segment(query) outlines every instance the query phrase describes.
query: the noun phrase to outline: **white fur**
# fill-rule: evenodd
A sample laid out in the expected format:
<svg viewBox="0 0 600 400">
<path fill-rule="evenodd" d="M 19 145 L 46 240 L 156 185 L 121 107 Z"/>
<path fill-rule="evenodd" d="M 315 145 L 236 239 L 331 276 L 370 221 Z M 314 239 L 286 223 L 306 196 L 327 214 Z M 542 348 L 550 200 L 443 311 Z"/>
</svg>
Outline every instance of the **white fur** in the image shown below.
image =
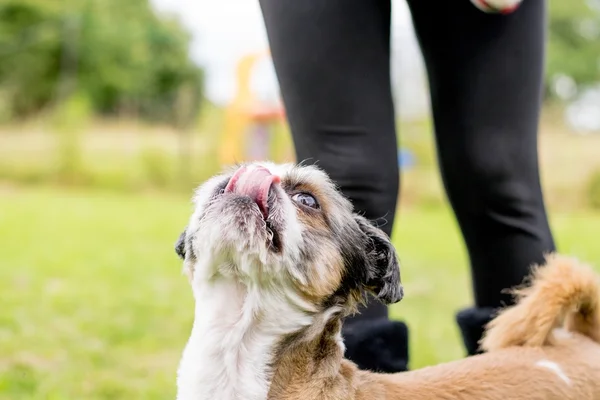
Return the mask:
<svg viewBox="0 0 600 400">
<path fill-rule="evenodd" d="M 312 323 L 312 318 L 299 308 L 292 307 L 285 292 L 248 288 L 239 283 L 223 280 L 210 285 L 200 285 L 194 290 L 197 303 L 193 329 L 181 361 L 178 373 L 178 400 L 263 400 L 267 398 L 271 378 L 269 368 L 275 346 L 284 335 L 298 330 Z"/>
<path fill-rule="evenodd" d="M 554 336 L 558 339 L 569 339 L 573 337 L 573 334 L 567 330 L 563 328 L 557 328 L 553 330 L 553 332 Z"/>
<path fill-rule="evenodd" d="M 571 381 L 558 364 L 552 361 L 543 359 L 539 361 L 535 364 L 536 366 L 548 369 L 553 372 L 562 380 L 568 385 L 570 386 L 571 385 Z"/>
</svg>

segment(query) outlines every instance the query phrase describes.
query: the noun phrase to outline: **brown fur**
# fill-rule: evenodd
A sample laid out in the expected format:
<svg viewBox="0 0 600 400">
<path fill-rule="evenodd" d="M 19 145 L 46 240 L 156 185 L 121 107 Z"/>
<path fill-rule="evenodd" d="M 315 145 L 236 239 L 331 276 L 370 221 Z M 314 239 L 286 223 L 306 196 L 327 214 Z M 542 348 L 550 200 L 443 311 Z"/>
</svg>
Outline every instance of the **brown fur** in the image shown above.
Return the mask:
<svg viewBox="0 0 600 400">
<path fill-rule="evenodd" d="M 423 400 L 438 399 L 489 400 L 527 399 L 536 400 L 600 400 L 600 312 L 598 308 L 599 286 L 597 278 L 590 268 L 568 258 L 551 256 L 546 266 L 535 269 L 531 287 L 517 291 L 520 300 L 516 306 L 506 309 L 490 325 L 482 344 L 488 353 L 461 360 L 405 373 L 384 375 L 358 370 L 355 365 L 343 358 L 343 350 L 339 345 L 340 320 L 335 318 L 327 324 L 316 338 L 307 341 L 303 334 L 283 344 L 274 364 L 275 371 L 268 400 Z M 568 333 L 554 333 L 557 327 L 563 327 Z"/>
<path fill-rule="evenodd" d="M 331 210 L 340 209 L 339 199 L 331 193 L 332 187 L 323 184 L 319 181 L 313 182 L 299 169 L 281 178 L 281 185 L 290 196 L 297 193 L 311 193 L 317 200 L 321 211 L 302 208 L 298 208 L 297 218 L 305 231 L 305 238 L 319 238 L 319 244 L 311 247 L 311 249 L 319 250 L 312 253 L 304 269 L 307 280 L 305 285 L 297 282 L 298 288 L 306 299 L 316 304 L 333 293 L 340 284 L 344 270 L 344 261 L 335 240 L 332 236 L 331 226 L 328 217 L 332 214 Z"/>
<path fill-rule="evenodd" d="M 342 278 L 343 265 L 343 261 L 336 245 L 332 240 L 323 240 L 318 247 L 319 251 L 314 253 L 305 271 L 307 278 L 307 285 L 300 285 L 299 289 L 315 303 L 320 299 L 335 291 Z M 307 215 L 306 211 L 298 213 L 298 218 L 304 229 L 310 231 L 310 235 L 315 236 L 319 235 L 324 238 L 330 235 L 329 227 L 324 219 L 323 214 L 311 213 L 315 215 Z"/>
<path fill-rule="evenodd" d="M 590 267 L 578 263 L 573 259 L 555 255 L 548 258 L 548 266 L 535 268 L 532 274 L 533 284 L 513 291 L 519 301 L 519 306 L 506 309 L 487 325 L 487 333 L 482 342 L 482 348 L 487 351 L 492 351 L 513 346 L 539 347 L 556 344 L 556 337 L 551 333 L 555 328 L 564 326 L 568 331 L 578 332 L 598 342 L 600 341 L 600 323 L 598 309 L 598 302 L 600 295 L 597 276 Z"/>
</svg>

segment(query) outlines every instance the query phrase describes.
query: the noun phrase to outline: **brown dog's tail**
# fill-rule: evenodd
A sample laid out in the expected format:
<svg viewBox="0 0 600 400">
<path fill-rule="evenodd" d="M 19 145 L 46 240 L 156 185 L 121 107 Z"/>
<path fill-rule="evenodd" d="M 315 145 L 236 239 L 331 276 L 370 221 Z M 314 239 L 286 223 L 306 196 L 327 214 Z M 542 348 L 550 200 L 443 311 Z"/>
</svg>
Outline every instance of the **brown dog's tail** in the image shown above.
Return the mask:
<svg viewBox="0 0 600 400">
<path fill-rule="evenodd" d="M 589 266 L 581 263 L 574 259 L 556 255 L 548 256 L 546 265 L 534 268 L 531 278 L 531 285 L 514 291 L 518 301 L 514 306 L 505 309 L 487 325 L 485 336 L 480 343 L 483 350 L 491 351 L 512 346 L 523 346 L 536 347 L 553 344 L 554 340 L 553 330 L 558 327 L 562 327 L 569 331 L 574 331 L 589 337 L 596 342 L 600 342 L 600 283 L 596 274 Z"/>
</svg>

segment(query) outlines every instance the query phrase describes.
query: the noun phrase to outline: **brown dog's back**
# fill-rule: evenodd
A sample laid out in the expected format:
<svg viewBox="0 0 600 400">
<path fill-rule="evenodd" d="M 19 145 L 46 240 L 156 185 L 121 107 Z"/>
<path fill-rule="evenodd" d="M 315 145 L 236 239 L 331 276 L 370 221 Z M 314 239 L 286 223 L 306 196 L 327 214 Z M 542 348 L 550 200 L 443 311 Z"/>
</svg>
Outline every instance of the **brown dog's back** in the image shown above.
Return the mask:
<svg viewBox="0 0 600 400">
<path fill-rule="evenodd" d="M 488 324 L 486 333 L 481 343 L 482 349 L 492 351 L 513 346 L 539 347 L 553 344 L 555 339 L 553 332 L 555 328 L 561 327 L 569 331 L 580 333 L 600 343 L 600 311 L 598 307 L 600 288 L 597 275 L 592 268 L 571 258 L 554 255 L 549 257 L 545 265 L 534 268 L 531 285 L 515 291 L 518 301 L 516 305 L 505 309 L 493 320 Z"/>
</svg>

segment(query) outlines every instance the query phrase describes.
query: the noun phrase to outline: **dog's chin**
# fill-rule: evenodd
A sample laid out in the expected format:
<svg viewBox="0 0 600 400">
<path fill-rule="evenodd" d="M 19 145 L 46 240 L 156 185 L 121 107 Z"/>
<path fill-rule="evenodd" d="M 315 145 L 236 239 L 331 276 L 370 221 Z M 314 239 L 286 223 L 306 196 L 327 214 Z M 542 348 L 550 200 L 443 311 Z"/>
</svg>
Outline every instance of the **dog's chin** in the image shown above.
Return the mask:
<svg viewBox="0 0 600 400">
<path fill-rule="evenodd" d="M 277 212 L 279 206 L 275 200 L 269 201 L 269 212 L 266 217 L 255 201 L 249 197 L 235 194 L 221 194 L 213 200 L 202 222 L 207 247 L 216 252 L 215 257 L 237 265 L 251 263 L 267 264 L 282 254 L 282 239 L 284 223 L 284 219 L 281 214 Z"/>
</svg>

